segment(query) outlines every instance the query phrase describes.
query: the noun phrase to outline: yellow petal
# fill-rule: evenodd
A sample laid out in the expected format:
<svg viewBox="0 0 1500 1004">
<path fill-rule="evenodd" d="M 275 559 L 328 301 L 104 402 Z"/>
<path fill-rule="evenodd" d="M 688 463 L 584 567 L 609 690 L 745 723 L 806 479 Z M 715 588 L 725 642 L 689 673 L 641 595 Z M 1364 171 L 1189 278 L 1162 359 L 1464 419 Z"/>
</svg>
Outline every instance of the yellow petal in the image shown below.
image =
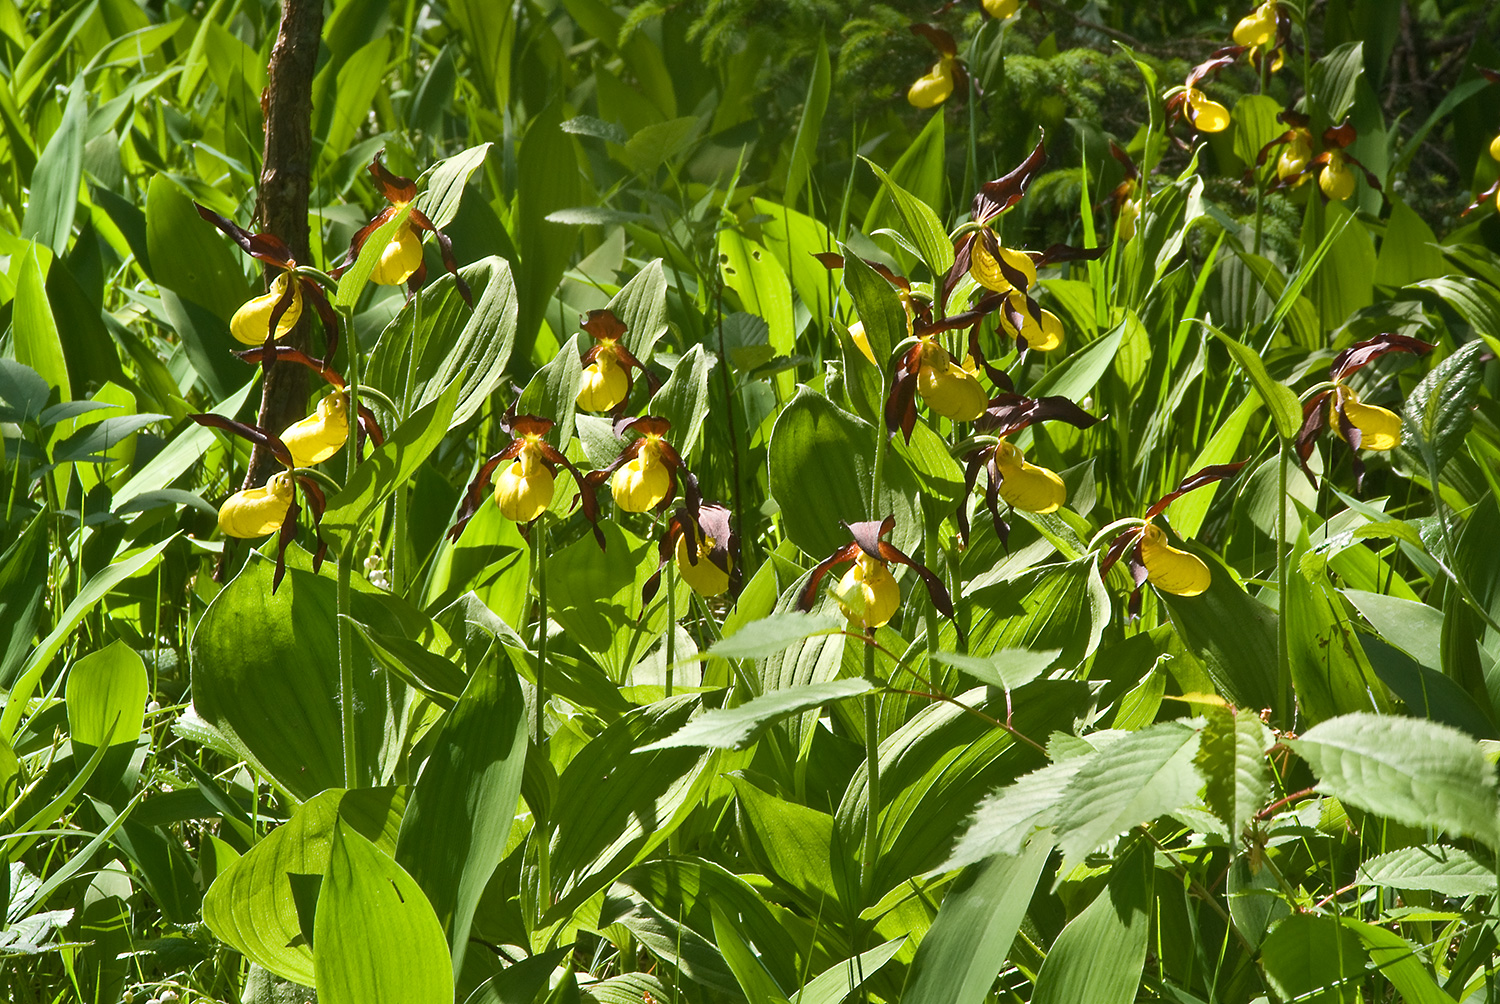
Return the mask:
<svg viewBox="0 0 1500 1004">
<path fill-rule="evenodd" d="M 372 282 L 384 285 L 397 285 L 405 282 L 422 263 L 422 245 L 420 237 L 410 225 L 403 225 L 383 251 L 370 276 Z"/>
<path fill-rule="evenodd" d="M 999 495 L 1015 509 L 1043 514 L 1054 512 L 1066 502 L 1066 488 L 1060 477 L 1052 471 L 1025 461 L 1022 451 L 1012 443 L 1004 440 L 996 449 L 996 465 L 1002 478 L 999 488 Z"/>
<path fill-rule="evenodd" d="M 709 559 L 709 552 L 715 545 L 715 539 L 699 536 L 697 562 L 693 563 L 688 552 L 686 535 L 678 537 L 675 554 L 679 572 L 692 589 L 700 595 L 707 597 L 720 595 L 728 589 L 730 573 L 720 568 Z M 694 527 L 692 533 L 699 534 Z"/>
<path fill-rule="evenodd" d="M 924 345 L 923 358 L 918 373 L 917 390 L 932 411 L 953 421 L 970 422 L 978 418 L 988 405 L 988 398 L 976 376 L 954 362 L 942 347 L 930 342 Z"/>
<path fill-rule="evenodd" d="M 954 77 L 951 57 L 944 57 L 925 75 L 913 83 L 909 89 L 907 97 L 910 104 L 923 109 L 936 107 L 945 101 L 951 94 L 954 88 Z"/>
<path fill-rule="evenodd" d="M 1253 47 L 1267 45 L 1273 40 L 1276 29 L 1276 13 L 1274 3 L 1267 2 L 1261 5 L 1252 13 L 1239 21 L 1233 32 L 1233 38 L 1236 44 Z"/>
<path fill-rule="evenodd" d="M 528 522 L 537 518 L 550 506 L 554 492 L 554 479 L 552 473 L 542 463 L 528 463 L 518 458 L 505 468 L 495 480 L 494 489 L 494 499 L 502 514 L 514 522 Z"/>
<path fill-rule="evenodd" d="M 244 344 L 259 345 L 265 341 L 274 307 L 284 294 L 289 278 L 285 272 L 275 278 L 269 291 L 248 301 L 237 310 L 230 322 L 231 333 L 235 339 Z M 302 292 L 299 285 L 294 287 L 292 302 L 278 320 L 275 337 L 282 338 L 289 332 L 299 319 L 302 309 Z"/>
<path fill-rule="evenodd" d="M 1490 156 L 1496 160 L 1500 160 L 1500 135 L 1497 136 L 1491 140 L 1488 148 Z"/>
<path fill-rule="evenodd" d="M 1012 16 L 1019 10 L 1020 0 L 982 0 L 983 9 L 991 17 L 998 20 L 1003 20 Z"/>
<path fill-rule="evenodd" d="M 282 525 L 294 496 L 294 484 L 289 474 L 283 471 L 272 476 L 265 486 L 241 491 L 232 495 L 221 505 L 218 515 L 218 523 L 222 532 L 229 536 L 244 538 L 260 537 L 275 531 Z"/>
<path fill-rule="evenodd" d="M 1205 591 L 1211 583 L 1211 573 L 1207 565 L 1196 556 L 1167 544 L 1163 531 L 1153 524 L 1146 528 L 1141 544 L 1141 559 L 1146 568 L 1149 581 L 1163 591 L 1183 596 L 1196 596 Z"/>
<path fill-rule="evenodd" d="M 1137 225 L 1141 210 L 1141 199 L 1128 199 L 1121 206 L 1117 221 L 1117 231 L 1122 242 L 1130 240 L 1135 234 Z"/>
<path fill-rule="evenodd" d="M 1187 92 L 1187 102 L 1192 111 L 1192 121 L 1195 128 L 1201 132 L 1216 133 L 1225 130 L 1230 122 L 1229 112 L 1224 106 L 1209 98 L 1197 88 L 1189 88 Z"/>
<path fill-rule="evenodd" d="M 971 245 L 970 275 L 980 284 L 996 292 L 1008 292 L 1014 288 L 1001 269 L 995 258 L 978 238 Z M 1027 290 L 1036 283 L 1036 270 L 1032 259 L 1023 252 L 1001 247 L 998 255 L 1014 271 L 1018 271 L 1026 277 Z"/>
<path fill-rule="evenodd" d="M 612 494 L 617 506 L 623 510 L 633 512 L 645 512 L 657 506 L 666 497 L 671 481 L 665 465 L 659 458 L 658 451 L 652 449 L 652 444 L 648 444 L 635 459 L 628 462 L 615 472 L 611 481 Z"/>
<path fill-rule="evenodd" d="M 1362 404 L 1351 390 L 1344 388 L 1343 393 L 1343 410 L 1349 420 L 1361 433 L 1360 448 L 1373 451 L 1388 451 L 1399 445 L 1403 421 L 1400 416 L 1382 407 Z M 1331 423 L 1337 428 L 1337 416 L 1331 416 Z"/>
<path fill-rule="evenodd" d="M 1311 137 L 1305 130 L 1298 129 L 1294 131 L 1293 137 L 1283 148 L 1277 163 L 1277 175 L 1280 180 L 1286 181 L 1304 174 L 1312 158 Z"/>
<path fill-rule="evenodd" d="M 879 366 L 874 355 L 862 321 L 855 321 L 848 328 L 850 338 L 860 352 L 873 364 Z"/>
<path fill-rule="evenodd" d="M 868 628 L 877 628 L 889 622 L 899 608 L 900 598 L 899 586 L 884 563 L 861 552 L 853 565 L 833 588 L 836 600 L 848 620 Z"/>
<path fill-rule="evenodd" d="M 1017 334 L 1026 338 L 1028 347 L 1037 351 L 1046 352 L 1054 350 L 1063 344 L 1065 333 L 1060 319 L 1054 314 L 1044 309 L 1040 310 L 1041 315 L 1039 319 L 1032 315 L 1024 298 L 1018 293 L 1012 292 L 1010 296 L 1011 305 L 1020 313 L 1024 320 L 1022 329 Z"/>
<path fill-rule="evenodd" d="M 348 434 L 347 401 L 342 392 L 335 392 L 324 397 L 313 414 L 295 423 L 282 432 L 280 437 L 292 454 L 294 465 L 298 467 L 310 467 L 334 455 L 346 442 Z"/>
<path fill-rule="evenodd" d="M 577 406 L 585 411 L 600 412 L 613 410 L 624 400 L 629 388 L 629 380 L 626 371 L 619 365 L 613 351 L 607 348 L 597 355 L 594 361 L 584 368 L 579 392 L 576 399 Z"/>
<path fill-rule="evenodd" d="M 1335 150 L 1329 156 L 1329 161 L 1324 167 L 1319 177 L 1319 185 L 1325 196 L 1332 200 L 1342 201 L 1350 197 L 1355 191 L 1355 177 L 1348 167 L 1344 158 Z"/>
</svg>

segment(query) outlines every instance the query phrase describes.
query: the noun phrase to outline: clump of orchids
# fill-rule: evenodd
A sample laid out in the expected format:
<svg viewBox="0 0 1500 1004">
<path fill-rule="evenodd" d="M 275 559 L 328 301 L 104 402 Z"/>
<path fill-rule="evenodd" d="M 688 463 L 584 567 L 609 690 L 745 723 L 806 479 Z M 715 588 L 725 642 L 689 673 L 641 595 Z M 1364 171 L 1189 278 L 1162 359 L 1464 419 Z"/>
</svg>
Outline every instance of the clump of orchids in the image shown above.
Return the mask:
<svg viewBox="0 0 1500 1004">
<path fill-rule="evenodd" d="M 1186 597 L 1198 596 L 1208 589 L 1212 580 L 1210 569 L 1201 559 L 1168 543 L 1165 532 L 1153 521 L 1175 500 L 1185 494 L 1213 483 L 1235 477 L 1249 460 L 1229 464 L 1208 466 L 1188 475 L 1174 490 L 1163 496 L 1150 507 L 1143 518 L 1126 518 L 1107 525 L 1096 534 L 1089 546 L 1090 551 L 1106 538 L 1113 538 L 1100 564 L 1100 576 L 1105 576 L 1117 561 L 1125 556 L 1134 586 L 1129 598 L 1128 611 L 1132 619 L 1140 614 L 1142 589 L 1146 582 L 1165 592 Z"/>
<path fill-rule="evenodd" d="M 1317 480 L 1308 465 L 1317 438 L 1324 428 L 1330 428 L 1350 447 L 1357 491 L 1362 485 L 1364 466 L 1358 450 L 1389 451 L 1400 443 L 1402 424 L 1400 416 L 1382 407 L 1363 403 L 1356 391 L 1345 382 L 1363 367 L 1388 353 L 1403 352 L 1423 355 L 1434 349 L 1435 345 L 1407 336 L 1384 332 L 1374 338 L 1356 343 L 1335 356 L 1330 368 L 1328 381 L 1315 386 L 1305 394 L 1303 423 L 1296 436 L 1294 446 L 1304 473 L 1316 488 Z"/>
<path fill-rule="evenodd" d="M 1021 448 L 1006 438 L 1034 424 L 1050 421 L 1062 421 L 1079 428 L 1087 428 L 1100 421 L 1070 400 L 1060 396 L 1032 398 L 1006 391 L 994 398 L 976 423 L 976 429 L 989 434 L 976 436 L 968 443 L 974 447 L 966 456 L 965 499 L 973 488 L 982 469 L 987 476 L 983 504 L 990 513 L 996 533 L 1003 545 L 1008 543 L 1009 526 L 998 507 L 1001 500 L 1011 509 L 1043 514 L 1054 512 L 1066 502 L 1066 486 L 1055 472 L 1027 461 Z M 969 532 L 967 505 L 961 504 L 956 515 L 961 540 L 967 543 Z"/>
<path fill-rule="evenodd" d="M 337 278 L 353 266 L 368 239 L 382 226 L 399 214 L 407 214 L 382 251 L 369 276 L 371 282 L 381 285 L 406 285 L 409 294 L 415 294 L 426 280 L 426 265 L 423 257 L 421 232 L 431 233 L 436 237 L 444 267 L 454 277 L 457 288 L 467 304 L 473 306 L 471 291 L 459 273 L 450 238 L 438 229 L 425 214 L 411 205 L 418 193 L 415 180 L 391 173 L 382 163 L 383 151 L 376 154 L 368 168 L 376 186 L 389 204 L 354 234 L 345 261 L 329 273 Z"/>
<path fill-rule="evenodd" d="M 1291 126 L 1288 130 L 1268 143 L 1258 154 L 1257 167 L 1264 165 L 1273 150 L 1280 149 L 1276 167 L 1277 180 L 1272 188 L 1296 188 L 1315 175 L 1324 200 L 1344 201 L 1354 194 L 1356 180 L 1350 164 L 1362 171 L 1371 189 L 1381 191 L 1380 180 L 1346 149 L 1357 139 L 1356 129 L 1347 121 L 1325 129 L 1321 138 L 1321 151 L 1315 155 L 1309 116 L 1288 108 L 1278 115 L 1278 121 Z"/>
<path fill-rule="evenodd" d="M 889 622 L 900 608 L 900 588 L 889 568 L 892 562 L 913 568 L 922 579 L 935 608 L 950 619 L 954 614 L 951 597 L 940 578 L 928 568 L 885 540 L 895 527 L 895 517 L 891 515 L 880 521 L 867 521 L 844 524 L 851 534 L 851 543 L 839 548 L 813 568 L 798 600 L 797 610 L 809 611 L 815 602 L 820 584 L 837 565 L 853 563 L 830 590 L 849 623 L 869 630 L 879 628 Z"/>
</svg>

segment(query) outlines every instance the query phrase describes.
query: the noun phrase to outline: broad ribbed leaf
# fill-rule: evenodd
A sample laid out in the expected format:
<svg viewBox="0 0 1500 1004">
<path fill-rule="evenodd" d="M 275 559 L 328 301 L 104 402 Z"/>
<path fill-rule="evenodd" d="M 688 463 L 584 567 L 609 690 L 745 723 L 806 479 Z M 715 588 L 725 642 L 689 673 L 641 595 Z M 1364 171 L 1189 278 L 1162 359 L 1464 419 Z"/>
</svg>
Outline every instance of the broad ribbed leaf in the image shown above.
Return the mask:
<svg viewBox="0 0 1500 1004">
<path fill-rule="evenodd" d="M 671 423 L 670 441 L 684 458 L 689 457 L 696 447 L 712 400 L 709 381 L 714 359 L 699 345 L 693 347 L 679 359 L 670 377 L 652 399 L 648 412 L 668 419 Z M 716 397 L 722 403 L 722 393 Z"/>
<path fill-rule="evenodd" d="M 1451 834 L 1477 837 L 1493 847 L 1500 846 L 1494 771 L 1475 742 L 1456 729 L 1423 720 L 1358 713 L 1325 721 L 1288 745 L 1311 766 L 1321 789 L 1349 804 L 1412 826 L 1435 826 Z"/>
<path fill-rule="evenodd" d="M 1194 802 L 1201 783 L 1193 762 L 1198 746 L 1198 732 L 1178 723 L 1161 723 L 1129 735 L 1099 751 L 1068 784 L 1057 812 L 1054 828 L 1060 846 L 1070 860 L 1079 860 L 1116 834 Z"/>
<path fill-rule="evenodd" d="M 733 708 L 712 710 L 691 720 L 673 735 L 641 748 L 641 752 L 689 746 L 725 749 L 744 749 L 780 719 L 819 707 L 828 702 L 861 695 L 876 690 L 876 685 L 863 678 L 851 678 L 775 691 Z"/>
<path fill-rule="evenodd" d="M 1270 934 L 1262 945 L 1261 962 L 1267 981 L 1282 1000 L 1296 999 L 1307 1004 L 1352 1004 L 1359 999 L 1360 976 L 1365 968 L 1366 957 L 1359 939 L 1331 916 L 1297 913 L 1286 918 Z"/>
<path fill-rule="evenodd" d="M 1154 856 L 1150 842 L 1138 839 L 1111 868 L 1107 885 L 1083 911 L 1067 925 L 1052 946 L 1038 975 L 1031 1004 L 1128 1004 L 1135 1000 L 1145 961 L 1152 911 Z"/>
<path fill-rule="evenodd" d="M 1302 423 L 1302 409 L 1297 397 L 1288 387 L 1270 376 L 1258 354 L 1251 348 L 1216 329 L 1211 329 L 1213 333 L 1225 347 L 1249 380 L 1265 404 L 1281 437 L 1288 441 L 1294 439 Z"/>
<path fill-rule="evenodd" d="M 882 372 L 886 370 L 886 363 L 897 344 L 907 337 L 907 319 L 895 288 L 846 246 L 841 246 L 844 258 L 843 282 L 863 324 L 871 351 Z"/>
<path fill-rule="evenodd" d="M 327 867 L 321 887 L 316 914 L 314 964 L 319 1000 L 334 1004 L 368 1004 L 373 1001 L 401 1001 L 405 1004 L 452 1004 L 454 989 L 453 969 L 441 923 L 416 881 L 373 843 L 343 821 L 335 819 Z"/>
<path fill-rule="evenodd" d="M 932 926 L 925 935 L 912 962 L 902 1000 L 907 1004 L 980 1004 L 986 999 L 1005 961 L 1052 848 L 1050 842 L 1038 839 L 1018 856 L 998 857 L 966 874 L 947 894 Z"/>
<path fill-rule="evenodd" d="M 81 658 L 69 669 L 65 693 L 68 712 L 70 738 L 73 742 L 90 746 L 135 744 L 140 736 L 148 693 L 148 679 L 142 657 L 122 641 L 116 641 Z"/>
<path fill-rule="evenodd" d="M 1396 988 L 1405 1004 L 1450 1004 L 1454 999 L 1440 987 L 1424 960 L 1422 950 L 1394 931 L 1346 916 L 1338 918 L 1346 929 L 1353 931 L 1364 944 L 1378 972 Z"/>
<path fill-rule="evenodd" d="M 927 204 L 900 186 L 881 167 L 863 157 L 885 186 L 905 226 L 907 234 L 915 244 L 933 277 L 942 278 L 953 265 L 955 256 L 953 244 L 936 212 Z"/>
<path fill-rule="evenodd" d="M 904 946 L 906 939 L 902 937 L 891 940 L 856 957 L 833 965 L 811 981 L 791 998 L 791 1004 L 840 1004 L 861 985 L 862 980 L 867 979 L 882 967 Z"/>
</svg>

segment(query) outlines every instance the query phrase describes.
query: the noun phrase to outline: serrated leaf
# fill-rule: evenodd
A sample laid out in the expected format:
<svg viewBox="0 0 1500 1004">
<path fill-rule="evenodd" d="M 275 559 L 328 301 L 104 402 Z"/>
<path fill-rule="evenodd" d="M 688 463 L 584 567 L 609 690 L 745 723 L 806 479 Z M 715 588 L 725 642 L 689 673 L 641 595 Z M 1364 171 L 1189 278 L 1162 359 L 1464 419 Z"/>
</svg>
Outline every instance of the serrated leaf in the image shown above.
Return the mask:
<svg viewBox="0 0 1500 1004">
<path fill-rule="evenodd" d="M 713 657 L 737 659 L 766 657 L 786 649 L 806 638 L 833 633 L 841 626 L 842 619 L 832 614 L 818 614 L 791 611 L 777 613 L 745 625 L 735 632 L 714 645 L 699 657 L 706 659 Z"/>
<path fill-rule="evenodd" d="M 1412 826 L 1435 826 L 1455 835 L 1475 836 L 1493 847 L 1500 846 L 1494 773 L 1473 740 L 1455 729 L 1424 720 L 1356 713 L 1324 721 L 1288 745 L 1311 766 L 1321 789 L 1349 804 Z"/>
<path fill-rule="evenodd" d="M 1479 861 L 1470 851 L 1442 845 L 1426 845 L 1406 848 L 1369 859 L 1359 866 L 1359 878 L 1362 883 L 1403 890 L 1426 890 L 1446 896 L 1494 895 L 1496 890 L 1496 874 L 1492 865 Z"/>
<path fill-rule="evenodd" d="M 993 855 L 1018 853 L 1033 832 L 1050 825 L 1067 786 L 1089 761 L 1090 753 L 1044 767 L 1020 778 L 1014 783 L 992 794 L 979 804 L 967 830 L 955 845 L 950 857 L 938 870 L 945 871 L 975 863 Z"/>
<path fill-rule="evenodd" d="M 1067 785 L 1053 826 L 1061 848 L 1070 860 L 1078 860 L 1118 833 L 1194 802 L 1201 783 L 1192 762 L 1198 746 L 1198 733 L 1177 723 L 1161 723 L 1126 737 L 1098 752 Z"/>
<path fill-rule="evenodd" d="M 1253 815 L 1264 805 L 1270 790 L 1270 780 L 1264 753 L 1274 740 L 1265 725 L 1252 713 L 1216 708 L 1207 712 L 1208 723 L 1203 730 L 1196 762 L 1205 779 L 1205 803 L 1233 835 L 1241 833 Z"/>
<path fill-rule="evenodd" d="M 1001 648 L 986 656 L 973 656 L 947 652 L 932 653 L 933 660 L 960 670 L 987 684 L 1010 690 L 1020 687 L 1034 680 L 1054 664 L 1062 653 L 1062 648 L 1033 651 L 1016 648 Z"/>
</svg>

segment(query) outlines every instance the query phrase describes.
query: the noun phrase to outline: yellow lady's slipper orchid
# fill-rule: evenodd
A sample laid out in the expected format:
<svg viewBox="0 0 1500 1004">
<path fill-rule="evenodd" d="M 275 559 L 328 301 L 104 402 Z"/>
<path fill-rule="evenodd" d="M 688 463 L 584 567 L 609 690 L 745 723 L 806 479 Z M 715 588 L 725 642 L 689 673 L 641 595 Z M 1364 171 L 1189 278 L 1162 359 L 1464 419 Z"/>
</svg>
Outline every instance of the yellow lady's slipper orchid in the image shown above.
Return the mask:
<svg viewBox="0 0 1500 1004">
<path fill-rule="evenodd" d="M 987 248 L 987 239 L 977 239 L 972 242 L 970 253 L 970 275 L 981 285 L 996 292 L 1006 293 L 1016 288 L 1006 276 L 994 254 Z M 1024 252 L 998 247 L 998 257 L 1013 271 L 1025 276 L 1027 290 L 1036 284 L 1037 278 L 1036 267 L 1030 256 Z"/>
<path fill-rule="evenodd" d="M 1191 118 L 1194 126 L 1199 132 L 1215 133 L 1224 131 L 1230 123 L 1230 114 L 1224 106 L 1208 97 L 1200 90 L 1194 87 L 1188 87 L 1186 93 L 1186 102 L 1191 110 Z"/>
<path fill-rule="evenodd" d="M 1023 317 L 1023 325 L 1021 330 L 1015 334 L 1026 339 L 1029 348 L 1042 352 L 1054 351 L 1063 344 L 1065 333 L 1062 323 L 1056 315 L 1046 309 L 1040 309 L 1040 318 L 1033 316 L 1024 297 L 1018 292 L 1012 291 L 1009 296 L 1011 306 Z"/>
<path fill-rule="evenodd" d="M 919 78 L 910 86 L 907 96 L 909 103 L 918 108 L 926 109 L 938 106 L 950 97 L 955 87 L 954 57 L 944 54 L 927 74 Z"/>
<path fill-rule="evenodd" d="M 696 528 L 691 527 L 697 542 L 697 559 L 695 563 L 688 550 L 686 533 L 679 535 L 675 550 L 675 555 L 679 571 L 684 581 L 701 596 L 708 597 L 720 595 L 728 589 L 730 581 L 730 572 L 721 568 L 710 559 L 709 554 L 718 543 L 714 537 L 706 535 Z"/>
<path fill-rule="evenodd" d="M 399 285 L 405 283 L 423 262 L 422 240 L 410 224 L 403 223 L 382 252 L 370 275 L 370 281 L 382 285 Z"/>
<path fill-rule="evenodd" d="M 611 346 L 603 347 L 591 363 L 584 367 L 580 389 L 576 399 L 577 406 L 585 411 L 596 412 L 610 411 L 619 405 L 625 398 L 629 390 L 630 382 L 628 373 L 619 363 L 617 356 Z"/>
<path fill-rule="evenodd" d="M 1490 142 L 1488 149 L 1490 155 L 1493 159 L 1500 160 L 1500 134 L 1497 134 Z"/>
<path fill-rule="evenodd" d="M 1240 20 L 1231 34 L 1236 45 L 1250 47 L 1262 47 L 1270 45 L 1275 38 L 1277 26 L 1277 0 L 1268 0 L 1259 6 L 1250 14 Z"/>
<path fill-rule="evenodd" d="M 1319 175 L 1318 182 L 1322 191 L 1329 199 L 1342 201 L 1350 197 L 1355 191 L 1355 178 L 1353 172 L 1349 170 L 1344 156 L 1338 149 L 1327 152 L 1327 162 Z"/>
<path fill-rule="evenodd" d="M 1283 182 L 1299 185 L 1305 182 L 1307 169 L 1313 158 L 1312 139 L 1311 133 L 1305 128 L 1297 127 L 1290 131 L 1290 137 L 1279 156 L 1276 170 L 1278 179 Z"/>
<path fill-rule="evenodd" d="M 1135 235 L 1137 224 L 1142 208 L 1140 198 L 1125 200 L 1121 205 L 1117 220 L 1117 232 L 1122 242 L 1128 241 Z"/>
<path fill-rule="evenodd" d="M 877 628 L 885 625 L 894 616 L 900 605 L 900 588 L 884 562 L 862 551 L 856 557 L 854 563 L 834 587 L 833 592 L 840 607 L 847 619 L 867 628 Z"/>
<path fill-rule="evenodd" d="M 341 392 L 337 391 L 324 397 L 319 403 L 314 413 L 288 427 L 280 437 L 291 453 L 296 467 L 310 467 L 334 455 L 346 442 L 349 430 L 347 397 Z"/>
<path fill-rule="evenodd" d="M 982 7 L 989 16 L 997 20 L 1004 20 L 1016 14 L 1020 6 L 1020 0 L 982 0 Z"/>
<path fill-rule="evenodd" d="M 232 495 L 221 505 L 218 515 L 218 524 L 222 532 L 229 536 L 241 538 L 254 538 L 264 536 L 281 527 L 295 494 L 295 485 L 289 472 L 282 471 L 273 475 L 263 487 L 243 490 Z"/>
<path fill-rule="evenodd" d="M 494 484 L 494 499 L 502 514 L 513 521 L 524 523 L 535 519 L 551 505 L 556 481 L 552 473 L 543 461 L 542 452 L 535 442 L 527 442 L 513 461 L 501 471 Z"/>
<path fill-rule="evenodd" d="M 971 422 L 982 414 L 988 402 L 988 397 L 973 370 L 956 364 L 946 350 L 934 340 L 924 339 L 922 343 L 920 364 L 917 376 L 917 390 L 934 413 L 958 422 Z"/>
<path fill-rule="evenodd" d="M 1159 589 L 1180 596 L 1196 596 L 1208 589 L 1211 583 L 1211 573 L 1207 565 L 1198 557 L 1167 544 L 1164 531 L 1152 523 L 1146 527 L 1140 543 L 1140 557 L 1147 570 L 1148 580 Z"/>
<path fill-rule="evenodd" d="M 1009 441 L 1003 441 L 996 447 L 995 462 L 1002 479 L 998 487 L 999 495 L 1015 509 L 1042 514 L 1054 512 L 1066 502 L 1066 488 L 1061 478 L 1054 471 L 1026 462 L 1022 450 Z"/>
<path fill-rule="evenodd" d="M 259 345 L 265 342 L 270 325 L 270 319 L 276 304 L 284 296 L 290 277 L 284 272 L 276 276 L 269 291 L 248 301 L 237 310 L 230 321 L 230 329 L 234 338 L 244 344 Z M 275 337 L 279 339 L 289 333 L 300 317 L 303 305 L 302 286 L 298 283 L 293 286 L 292 300 L 277 322 Z"/>
<path fill-rule="evenodd" d="M 663 445 L 660 435 L 648 433 L 636 457 L 626 463 L 615 472 L 611 480 L 612 495 L 618 508 L 631 512 L 645 512 L 657 506 L 666 498 L 672 483 L 671 475 L 662 458 Z"/>
<path fill-rule="evenodd" d="M 1341 405 L 1344 414 L 1352 425 L 1360 432 L 1360 448 L 1373 451 L 1387 451 L 1395 448 L 1400 442 L 1402 427 L 1402 418 L 1384 407 L 1362 404 L 1353 390 L 1341 386 L 1335 398 L 1330 401 L 1330 424 L 1337 428 L 1337 419 L 1332 410 Z"/>
</svg>

